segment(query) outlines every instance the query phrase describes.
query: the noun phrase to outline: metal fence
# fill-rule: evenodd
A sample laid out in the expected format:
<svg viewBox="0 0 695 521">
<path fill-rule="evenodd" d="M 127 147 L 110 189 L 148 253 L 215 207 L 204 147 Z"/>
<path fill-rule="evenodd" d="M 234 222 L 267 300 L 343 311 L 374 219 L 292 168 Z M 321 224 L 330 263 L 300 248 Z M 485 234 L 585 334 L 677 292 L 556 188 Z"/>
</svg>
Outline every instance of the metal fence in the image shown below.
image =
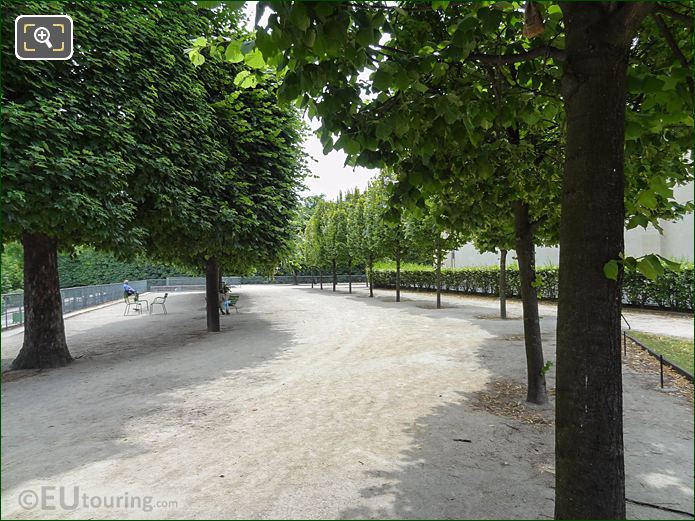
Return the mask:
<svg viewBox="0 0 695 521">
<path fill-rule="evenodd" d="M 62 308 L 64 314 L 110 302 L 123 298 L 123 283 L 108 284 L 67 288 L 61 289 Z M 24 320 L 24 293 L 14 293 L 2 295 L 2 310 L 1 317 L 3 329 L 12 326 L 22 324 Z M 153 281 L 144 280 L 130 281 L 129 285 L 139 293 L 144 293 L 150 288 Z"/>
<path fill-rule="evenodd" d="M 62 305 L 64 314 L 118 300 L 123 298 L 123 288 L 122 283 L 107 284 L 67 288 L 61 289 Z M 143 293 L 151 290 L 158 291 L 196 291 L 205 289 L 205 277 L 170 277 L 165 279 L 153 279 L 130 281 L 129 285 L 139 293 Z M 24 320 L 24 293 L 10 293 L 2 296 L 0 317 L 2 329 L 9 327 L 22 324 Z M 231 286 L 237 286 L 243 284 L 303 284 L 320 283 L 319 276 L 287 276 L 265 277 L 240 277 L 223 277 L 224 281 Z M 352 275 L 352 283 L 366 282 L 366 275 Z M 322 276 L 323 284 L 332 284 L 332 276 L 328 274 Z M 338 275 L 338 283 L 348 283 L 348 275 Z"/>
</svg>

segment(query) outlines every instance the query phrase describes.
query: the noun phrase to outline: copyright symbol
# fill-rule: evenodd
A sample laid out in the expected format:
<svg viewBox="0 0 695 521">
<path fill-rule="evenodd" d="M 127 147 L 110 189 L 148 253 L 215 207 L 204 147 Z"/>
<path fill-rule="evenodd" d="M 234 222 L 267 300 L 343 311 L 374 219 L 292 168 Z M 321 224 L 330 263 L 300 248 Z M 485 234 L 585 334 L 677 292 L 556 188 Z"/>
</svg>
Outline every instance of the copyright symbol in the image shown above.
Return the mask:
<svg viewBox="0 0 695 521">
<path fill-rule="evenodd" d="M 35 491 L 31 490 L 23 490 L 19 495 L 18 501 L 20 506 L 25 509 L 32 509 L 38 505 L 39 499 L 38 495 Z"/>
</svg>

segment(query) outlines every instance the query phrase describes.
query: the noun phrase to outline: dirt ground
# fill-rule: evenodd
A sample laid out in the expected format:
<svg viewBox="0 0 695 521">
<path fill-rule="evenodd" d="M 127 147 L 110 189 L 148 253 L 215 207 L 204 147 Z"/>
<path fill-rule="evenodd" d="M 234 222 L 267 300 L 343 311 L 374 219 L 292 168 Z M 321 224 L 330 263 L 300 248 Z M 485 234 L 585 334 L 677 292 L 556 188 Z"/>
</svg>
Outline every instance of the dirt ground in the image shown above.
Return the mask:
<svg viewBox="0 0 695 521">
<path fill-rule="evenodd" d="M 203 293 L 171 293 L 168 315 L 122 316 L 122 303 L 68 318 L 66 328 L 74 363 L 62 369 L 14 374 L 2 383 L 2 519 L 127 518 L 553 518 L 553 404 L 539 410 L 525 407 L 522 395 L 525 372 L 522 321 L 493 319 L 497 305 L 493 300 L 445 296 L 445 310 L 433 309 L 431 295 L 407 293 L 404 302 L 394 303 L 393 292 L 381 291 L 371 300 L 362 285 L 350 296 L 342 285 L 338 292 L 290 286 L 245 286 L 238 289 L 240 313 L 222 317 L 222 333 L 206 334 Z M 659 374 L 628 367 L 624 368 L 627 498 L 687 512 L 693 512 L 693 403 L 673 389 L 659 390 Z M 685 515 L 629 502 L 628 516 L 635 519 L 688 519 Z M 548 305 L 541 310 L 546 359 L 555 361 L 555 315 Z M 3 333 L 2 358 L 5 367 L 21 346 L 21 331 Z M 520 317 L 520 305 L 512 301 L 509 313 Z M 554 371 L 551 367 L 547 384 L 554 390 Z M 63 506 L 55 497 L 64 494 Z"/>
</svg>

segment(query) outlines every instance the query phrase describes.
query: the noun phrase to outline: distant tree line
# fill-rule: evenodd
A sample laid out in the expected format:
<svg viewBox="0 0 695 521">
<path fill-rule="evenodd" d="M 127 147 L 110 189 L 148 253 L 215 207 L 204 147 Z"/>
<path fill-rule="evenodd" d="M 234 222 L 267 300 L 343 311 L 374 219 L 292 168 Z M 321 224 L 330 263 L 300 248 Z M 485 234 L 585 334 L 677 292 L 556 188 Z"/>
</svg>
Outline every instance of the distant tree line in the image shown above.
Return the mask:
<svg viewBox="0 0 695 521">
<path fill-rule="evenodd" d="M 126 279 L 135 280 L 164 278 L 178 276 L 202 276 L 202 271 L 197 271 L 184 267 L 155 262 L 142 256 L 127 260 L 118 259 L 112 252 L 99 251 L 92 248 L 82 247 L 71 253 L 58 253 L 58 271 L 61 288 L 112 283 L 120 282 Z M 23 289 L 23 250 L 20 243 L 14 242 L 4 246 L 2 257 L 2 294 Z"/>
</svg>

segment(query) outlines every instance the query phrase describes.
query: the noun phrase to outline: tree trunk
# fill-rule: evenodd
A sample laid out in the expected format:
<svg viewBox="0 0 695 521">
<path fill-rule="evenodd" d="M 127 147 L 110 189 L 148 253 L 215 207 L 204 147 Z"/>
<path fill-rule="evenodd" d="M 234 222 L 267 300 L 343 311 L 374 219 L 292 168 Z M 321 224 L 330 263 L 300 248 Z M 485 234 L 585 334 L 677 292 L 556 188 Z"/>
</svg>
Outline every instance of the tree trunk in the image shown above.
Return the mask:
<svg viewBox="0 0 695 521">
<path fill-rule="evenodd" d="M 500 249 L 500 262 L 499 285 L 500 309 L 500 316 L 503 320 L 507 318 L 506 301 L 507 284 L 506 263 L 507 253 L 508 253 L 506 249 Z"/>
<path fill-rule="evenodd" d="M 12 364 L 10 369 L 39 369 L 63 366 L 69 363 L 72 359 L 67 346 L 62 313 L 62 298 L 60 292 L 57 264 L 57 240 L 43 234 L 25 233 L 22 237 L 24 252 L 24 336 L 22 348 Z"/>
<path fill-rule="evenodd" d="M 515 237 L 518 262 L 523 312 L 523 320 L 527 370 L 527 401 L 538 404 L 548 403 L 545 377 L 543 373 L 544 363 L 538 307 L 537 291 L 534 286 L 535 278 L 535 264 L 534 231 L 529 219 L 528 205 L 517 200 L 514 204 Z"/>
<path fill-rule="evenodd" d="M 315 272 L 313 268 L 311 270 L 311 287 L 313 290 L 315 281 L 314 278 L 314 274 Z"/>
<path fill-rule="evenodd" d="M 617 259 L 623 250 L 624 204 L 624 139 L 627 69 L 629 46 L 636 28 L 653 3 L 618 3 L 617 11 L 608 12 L 601 3 L 561 3 L 566 31 L 566 62 L 562 86 L 567 125 L 567 140 L 561 202 L 559 294 L 557 326 L 556 471 L 555 517 L 559 519 L 624 519 L 625 513 L 620 326 L 622 270 L 617 281 L 606 278 L 602 269 L 606 262 Z"/>
<path fill-rule="evenodd" d="M 219 291 L 219 269 L 218 264 L 215 258 L 209 258 L 206 262 L 206 305 L 207 327 L 207 332 L 220 332 Z"/>
<path fill-rule="evenodd" d="M 323 278 L 322 269 L 319 268 L 319 279 L 320 289 L 323 290 Z"/>
<path fill-rule="evenodd" d="M 337 272 L 336 259 L 332 259 L 332 280 L 333 292 L 336 292 L 337 280 Z"/>
<path fill-rule="evenodd" d="M 441 286 L 442 288 L 441 277 L 442 255 L 441 248 L 437 245 L 436 254 L 436 305 L 437 309 L 441 309 Z"/>
<path fill-rule="evenodd" d="M 370 298 L 374 298 L 373 283 L 373 258 L 370 254 L 368 261 L 368 279 L 369 287 L 370 295 L 369 293 Z"/>
<path fill-rule="evenodd" d="M 293 273 L 294 285 L 298 285 L 298 274 L 297 270 L 293 270 Z"/>
<path fill-rule="evenodd" d="M 400 251 L 399 249 L 396 253 L 396 302 L 400 302 L 400 272 L 401 256 Z"/>
<path fill-rule="evenodd" d="M 349 292 L 351 295 L 352 291 L 352 259 L 348 259 L 348 274 Z"/>
</svg>

